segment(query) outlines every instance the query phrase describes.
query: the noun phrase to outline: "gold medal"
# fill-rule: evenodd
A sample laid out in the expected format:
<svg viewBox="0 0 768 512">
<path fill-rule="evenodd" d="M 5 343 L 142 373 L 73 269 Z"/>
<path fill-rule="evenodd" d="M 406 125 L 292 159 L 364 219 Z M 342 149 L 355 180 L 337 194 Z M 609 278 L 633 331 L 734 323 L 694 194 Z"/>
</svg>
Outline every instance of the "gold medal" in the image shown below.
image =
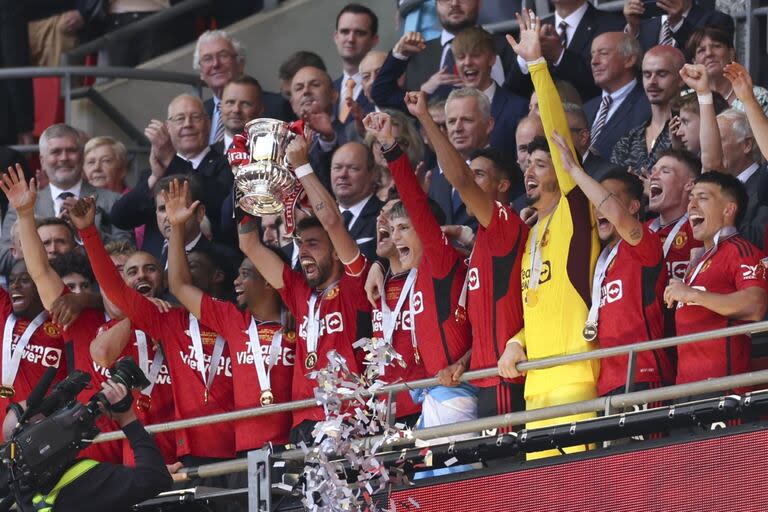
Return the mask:
<svg viewBox="0 0 768 512">
<path fill-rule="evenodd" d="M 461 324 L 465 322 L 466 320 L 466 309 L 462 306 L 457 306 L 457 307 L 454 312 L 454 315 L 456 322 Z"/>
<path fill-rule="evenodd" d="M 138 409 L 142 411 L 146 412 L 150 410 L 152 401 L 151 397 L 140 393 L 136 400 L 136 404 Z"/>
<path fill-rule="evenodd" d="M 538 302 L 538 295 L 536 289 L 527 289 L 525 295 L 525 303 L 530 307 L 535 307 Z"/>
<path fill-rule="evenodd" d="M 5 398 L 11 398 L 15 396 L 15 390 L 13 386 L 9 386 L 3 385 L 1 386 L 0 387 L 0 397 Z"/>
<path fill-rule="evenodd" d="M 587 322 L 583 330 L 583 337 L 586 341 L 593 342 L 597 337 L 597 324 L 594 322 Z"/>
<path fill-rule="evenodd" d="M 260 402 L 262 406 L 266 406 L 271 405 L 274 403 L 274 397 L 272 391 L 268 389 L 262 391 L 260 397 Z"/>
<path fill-rule="evenodd" d="M 313 351 L 308 354 L 305 360 L 305 367 L 308 369 L 312 369 L 316 366 L 318 359 L 317 353 Z"/>
</svg>

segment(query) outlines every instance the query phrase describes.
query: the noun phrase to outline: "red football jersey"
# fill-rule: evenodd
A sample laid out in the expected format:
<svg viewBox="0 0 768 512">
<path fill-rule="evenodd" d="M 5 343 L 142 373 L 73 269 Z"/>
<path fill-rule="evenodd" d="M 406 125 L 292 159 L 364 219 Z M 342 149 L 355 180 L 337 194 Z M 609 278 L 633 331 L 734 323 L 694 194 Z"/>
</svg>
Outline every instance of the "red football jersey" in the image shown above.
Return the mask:
<svg viewBox="0 0 768 512">
<path fill-rule="evenodd" d="M 172 380 L 177 384 L 173 388 L 176 419 L 204 416 L 232 411 L 234 404 L 232 384 L 231 361 L 228 348 L 225 344 L 215 372 L 214 380 L 207 394 L 204 381 L 199 369 L 190 331 L 190 313 L 182 308 L 175 308 L 166 313 L 161 313 L 151 301 L 126 285 L 105 250 L 97 230 L 92 226 L 80 233 L 98 282 L 111 301 L 132 321 L 132 325 L 154 339 L 159 341 L 163 349 Z M 225 422 L 176 431 L 177 456 L 190 455 L 215 458 L 231 458 L 235 456 L 234 425 L 230 422 Z M 217 335 L 213 330 L 200 323 L 199 327 L 204 357 L 204 373 L 208 375 Z"/>
<path fill-rule="evenodd" d="M 467 271 L 463 255 L 452 246 L 442 232 L 430 209 L 427 195 L 423 192 L 407 156 L 396 146 L 385 154 L 400 196 L 423 246 L 423 252 L 413 293 L 413 318 L 419 351 L 428 375 L 433 376 L 465 355 L 471 344 L 469 322 L 456 312 Z"/>
<path fill-rule="evenodd" d="M 667 274 L 669 278 L 683 279 L 690 260 L 690 254 L 692 249 L 703 246 L 702 242 L 696 240 L 693 236 L 692 229 L 689 222 L 685 221 L 680 227 L 675 236 L 664 259 L 666 266 Z M 646 227 L 650 228 L 652 232 L 655 232 L 663 246 L 668 236 L 672 231 L 676 223 L 672 223 L 654 230 L 656 226 L 655 219 L 647 222 Z"/>
<path fill-rule="evenodd" d="M 424 368 L 423 364 L 416 362 L 411 333 L 411 316 L 407 297 L 400 311 L 396 316 L 394 328 L 392 335 L 392 346 L 402 357 L 407 367 L 403 368 L 398 363 L 394 363 L 385 369 L 385 373 L 381 376 L 382 380 L 388 383 L 407 382 L 428 377 Z M 408 272 L 388 277 L 385 284 L 385 298 L 390 311 L 394 312 L 407 278 Z M 421 412 L 421 405 L 414 403 L 408 391 L 404 391 L 397 394 L 396 399 L 396 417 L 403 417 Z M 380 338 L 384 337 L 384 330 L 383 314 L 380 308 L 373 308 L 373 336 Z"/>
<path fill-rule="evenodd" d="M 718 294 L 729 294 L 751 287 L 758 287 L 768 291 L 763 267 L 760 261 L 761 251 L 738 234 L 719 242 L 715 252 L 706 259 L 695 277 L 695 265 L 686 277 L 686 283 L 695 288 Z M 678 347 L 677 383 L 679 384 L 746 372 L 750 370 L 751 341 L 749 335 L 741 335 L 682 345 Z M 678 304 L 675 317 L 678 335 L 707 331 L 745 323 L 725 317 L 697 304 Z"/>
<path fill-rule="evenodd" d="M 59 329 L 47 319 L 32 334 L 26 347 L 22 353 L 17 373 L 13 383 L 15 394 L 12 398 L 0 398 L 0 422 L 5 419 L 6 409 L 11 401 L 17 402 L 27 399 L 32 390 L 49 367 L 58 368 L 54 382 L 63 379 L 66 375 L 67 368 L 62 338 Z M 6 324 L 13 313 L 12 304 L 9 293 L 0 287 L 0 333 L 2 337 Z M 13 331 L 10 348 L 14 351 L 21 337 L 32 320 L 25 318 L 17 318 Z M 0 363 L 7 364 L 2 358 L 2 351 L 0 351 Z"/>
<path fill-rule="evenodd" d="M 326 355 L 330 350 L 335 350 L 346 359 L 349 371 L 360 374 L 358 363 L 352 346 L 357 340 L 371 335 L 370 306 L 364 288 L 365 280 L 369 266 L 366 264 L 364 272 L 357 276 L 351 276 L 345 273 L 340 280 L 323 294 L 322 299 L 318 298 L 319 337 L 316 350 L 318 358 L 313 370 L 306 368 L 307 348 L 307 328 L 310 297 L 315 290 L 310 287 L 302 273 L 292 270 L 288 265 L 284 265 L 283 276 L 284 287 L 278 290 L 284 302 L 299 324 L 298 340 L 296 344 L 296 363 L 294 367 L 292 387 L 292 400 L 314 398 L 315 381 L 307 376 L 311 371 L 323 368 L 329 364 Z M 292 427 L 306 420 L 320 421 L 326 419 L 321 407 L 293 411 Z"/>
<path fill-rule="evenodd" d="M 234 390 L 234 401 L 236 410 L 259 407 L 262 389 L 259 382 L 248 332 L 252 316 L 249 311 L 241 311 L 234 304 L 214 299 L 205 294 L 201 303 L 201 320 L 227 339 L 232 357 L 232 367 Z M 291 412 L 286 412 L 251 418 L 235 422 L 236 447 L 238 452 L 260 448 L 268 442 L 282 444 L 287 443 L 291 422 Z M 291 386 L 295 361 L 296 337 L 294 331 L 282 334 L 279 355 L 269 375 L 271 391 L 274 397 L 274 403 L 283 403 L 291 401 Z M 278 322 L 257 322 L 258 336 L 260 343 L 260 353 L 266 370 L 269 364 L 269 350 L 275 334 L 283 328 Z"/>
<path fill-rule="evenodd" d="M 661 244 L 658 237 L 646 227 L 640 242 L 636 247 L 620 240 L 616 255 L 609 266 L 602 284 L 601 291 L 597 340 L 601 348 L 613 347 L 662 338 L 664 330 L 663 295 L 667 279 Z M 671 383 L 673 379 L 673 369 L 665 350 L 637 352 L 634 382 L 657 383 Z M 626 384 L 628 359 L 626 355 L 601 359 L 598 393 L 604 395 Z"/>
<path fill-rule="evenodd" d="M 506 342 L 523 328 L 521 280 L 521 262 L 529 229 L 513 209 L 496 201 L 490 224 L 486 227 L 479 226 L 473 250 L 469 262 L 467 296 L 467 313 L 472 331 L 472 350 L 470 368 L 483 369 L 496 366 L 506 347 Z M 496 386 L 500 377 L 491 377 L 471 382 L 480 387 Z M 524 383 L 524 376 L 511 382 Z"/>
</svg>

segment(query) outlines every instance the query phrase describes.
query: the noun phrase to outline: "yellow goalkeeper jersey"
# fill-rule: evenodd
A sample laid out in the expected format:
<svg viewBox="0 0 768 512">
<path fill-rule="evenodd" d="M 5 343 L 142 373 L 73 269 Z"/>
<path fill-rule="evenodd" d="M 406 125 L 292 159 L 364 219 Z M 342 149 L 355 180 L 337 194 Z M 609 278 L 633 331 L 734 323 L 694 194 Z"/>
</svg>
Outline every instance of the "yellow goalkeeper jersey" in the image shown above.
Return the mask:
<svg viewBox="0 0 768 512">
<path fill-rule="evenodd" d="M 547 136 L 561 194 L 559 204 L 552 214 L 539 220 L 539 229 L 530 231 L 521 268 L 522 294 L 526 298 L 531 272 L 531 245 L 539 243 L 541 252 L 541 269 L 535 303 L 528 304 L 523 299 L 524 323 L 524 340 L 529 360 L 588 351 L 592 348 L 590 342 L 585 341 L 582 334 L 591 301 L 591 285 L 595 264 L 600 248 L 596 228 L 589 201 L 562 166 L 558 149 L 551 140 L 553 129 L 564 137 L 572 149 L 572 140 L 562 104 L 545 62 L 542 60 L 528 66 L 539 101 L 540 116 Z M 525 392 L 526 397 L 543 394 L 566 384 L 583 383 L 596 383 L 599 372 L 599 362 L 584 361 L 547 369 L 529 372 L 526 379 Z"/>
</svg>

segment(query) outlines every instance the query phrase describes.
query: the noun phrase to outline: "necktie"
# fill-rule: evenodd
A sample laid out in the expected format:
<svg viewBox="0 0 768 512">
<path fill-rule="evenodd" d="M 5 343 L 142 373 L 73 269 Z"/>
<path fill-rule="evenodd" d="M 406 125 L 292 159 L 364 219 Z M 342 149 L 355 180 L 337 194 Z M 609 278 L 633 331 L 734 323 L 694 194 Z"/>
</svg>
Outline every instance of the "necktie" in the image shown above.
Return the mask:
<svg viewBox="0 0 768 512">
<path fill-rule="evenodd" d="M 356 84 L 353 78 L 348 78 L 344 85 L 344 90 L 341 107 L 339 113 L 339 121 L 345 124 L 350 113 L 350 108 L 348 104 L 347 99 L 353 99 L 354 101 L 353 95 L 354 89 Z"/>
<path fill-rule="evenodd" d="M 454 215 L 456 212 L 457 214 L 463 203 L 457 189 L 454 188 L 452 189 L 451 202 Z"/>
<path fill-rule="evenodd" d="M 661 31 L 660 35 L 661 35 L 660 45 L 676 46 L 676 42 L 673 35 L 668 19 L 665 18 L 662 24 Z"/>
<path fill-rule="evenodd" d="M 455 59 L 452 50 L 451 43 L 445 43 L 448 45 L 448 49 L 445 55 L 444 61 L 442 66 L 442 70 L 443 69 L 447 68 L 450 73 L 455 74 Z"/>
<path fill-rule="evenodd" d="M 606 123 L 608 116 L 608 112 L 612 103 L 612 97 L 609 95 L 604 95 L 602 99 L 599 111 L 595 122 L 591 131 L 591 140 L 590 149 L 594 148 Z"/>
<path fill-rule="evenodd" d="M 216 124 L 214 128 L 214 134 L 213 143 L 216 143 L 224 140 L 224 126 L 222 120 L 221 113 L 220 102 L 216 104 L 217 117 L 216 115 Z"/>
<path fill-rule="evenodd" d="M 345 228 L 349 229 L 350 224 L 354 216 L 352 212 L 348 210 L 345 211 L 341 213 L 344 221 L 344 224 Z"/>
<path fill-rule="evenodd" d="M 567 35 L 567 30 L 568 24 L 564 20 L 559 23 L 558 28 L 558 32 L 561 44 L 563 48 L 567 48 L 567 42 L 568 44 Z"/>
</svg>

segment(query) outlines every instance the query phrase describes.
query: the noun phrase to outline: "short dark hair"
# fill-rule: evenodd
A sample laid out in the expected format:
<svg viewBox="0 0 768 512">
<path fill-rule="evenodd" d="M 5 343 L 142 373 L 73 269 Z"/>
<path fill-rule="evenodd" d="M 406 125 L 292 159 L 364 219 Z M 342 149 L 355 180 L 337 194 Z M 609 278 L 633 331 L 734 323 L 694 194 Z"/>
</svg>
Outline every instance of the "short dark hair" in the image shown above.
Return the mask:
<svg viewBox="0 0 768 512">
<path fill-rule="evenodd" d="M 300 237 L 303 230 L 314 228 L 319 228 L 325 230 L 324 226 L 318 218 L 314 216 L 308 216 L 298 221 L 295 227 L 295 235 Z"/>
<path fill-rule="evenodd" d="M 47 218 L 36 219 L 36 228 L 40 228 L 46 226 L 62 226 L 66 228 L 71 237 L 73 241 L 76 240 L 76 234 L 74 228 L 65 220 L 61 218 L 57 217 L 45 217 Z"/>
<path fill-rule="evenodd" d="M 229 293 L 229 288 L 237 275 L 237 271 L 236 267 L 237 263 L 231 256 L 231 254 L 219 246 L 213 245 L 203 245 L 199 244 L 187 254 L 196 254 L 203 255 L 211 264 L 214 269 L 221 270 L 224 275 L 224 288 Z"/>
<path fill-rule="evenodd" d="M 433 216 L 439 225 L 443 226 L 446 222 L 446 216 L 440 205 L 434 200 L 428 197 L 428 203 Z M 408 213 L 403 202 L 399 199 L 393 205 L 389 212 L 390 218 L 405 217 L 412 219 Z"/>
<path fill-rule="evenodd" d="M 314 52 L 301 50 L 294 53 L 287 58 L 280 66 L 278 72 L 278 76 L 280 80 L 292 80 L 295 74 L 301 69 L 305 67 L 314 67 L 322 70 L 327 71 L 326 65 L 321 57 Z"/>
<path fill-rule="evenodd" d="M 670 109 L 677 112 L 684 110 L 700 115 L 700 109 L 696 92 L 692 89 L 684 89 L 670 101 Z M 731 107 L 719 92 L 716 91 L 712 91 L 714 108 L 717 115 Z"/>
<path fill-rule="evenodd" d="M 663 157 L 670 157 L 675 159 L 683 164 L 688 168 L 691 175 L 695 178 L 701 175 L 702 167 L 701 160 L 694 154 L 686 150 L 680 149 L 668 149 L 659 153 L 656 159 L 656 163 Z"/>
<path fill-rule="evenodd" d="M 491 161 L 502 177 L 508 179 L 511 183 L 513 189 L 521 181 L 522 172 L 517 162 L 512 159 L 507 152 L 502 151 L 496 148 L 490 146 L 473 151 L 470 155 L 470 160 L 481 157 Z"/>
<path fill-rule="evenodd" d="M 371 35 L 376 36 L 378 33 L 378 17 L 371 9 L 363 5 L 356 3 L 350 3 L 341 9 L 337 16 L 335 26 L 337 30 L 338 28 L 339 21 L 342 15 L 346 13 L 367 15 L 370 20 Z"/>
<path fill-rule="evenodd" d="M 62 278 L 70 274 L 76 273 L 81 275 L 92 283 L 95 283 L 95 278 L 89 261 L 87 257 L 79 251 L 71 251 L 71 252 L 59 255 L 52 260 L 50 264 L 54 271 Z"/>
<path fill-rule="evenodd" d="M 152 189 L 152 195 L 155 199 L 162 191 L 169 192 L 171 182 L 178 180 L 180 186 L 188 181 L 189 185 L 190 198 L 192 202 L 199 200 L 202 200 L 202 185 L 199 177 L 193 174 L 175 174 L 173 175 L 165 176 L 155 183 Z"/>
<path fill-rule="evenodd" d="M 545 136 L 540 135 L 535 137 L 528 143 L 527 148 L 528 154 L 530 154 L 537 150 L 540 150 L 548 153 L 552 153 L 551 152 L 548 142 Z"/>
<path fill-rule="evenodd" d="M 723 193 L 736 203 L 737 209 L 735 220 L 735 225 L 739 226 L 743 220 L 745 215 L 748 201 L 748 197 L 746 189 L 743 183 L 734 176 L 717 171 L 711 171 L 702 174 L 694 180 L 694 184 L 707 183 L 718 185 Z"/>
<path fill-rule="evenodd" d="M 733 32 L 714 26 L 708 26 L 694 30 L 689 37 L 686 46 L 686 51 L 691 58 L 694 59 L 696 54 L 696 49 L 704 38 L 708 38 L 715 42 L 725 45 L 728 49 L 734 49 L 734 36 Z"/>
<path fill-rule="evenodd" d="M 227 86 L 231 84 L 240 85 L 250 86 L 254 88 L 258 91 L 260 97 L 263 93 L 263 89 L 261 85 L 257 79 L 249 75 L 243 75 L 236 78 L 227 83 Z"/>
<path fill-rule="evenodd" d="M 622 169 L 614 169 L 605 174 L 599 181 L 602 183 L 608 180 L 615 180 L 621 182 L 624 186 L 625 190 L 632 199 L 636 199 L 642 203 L 643 199 L 644 189 L 643 184 L 639 177 Z"/>
</svg>

